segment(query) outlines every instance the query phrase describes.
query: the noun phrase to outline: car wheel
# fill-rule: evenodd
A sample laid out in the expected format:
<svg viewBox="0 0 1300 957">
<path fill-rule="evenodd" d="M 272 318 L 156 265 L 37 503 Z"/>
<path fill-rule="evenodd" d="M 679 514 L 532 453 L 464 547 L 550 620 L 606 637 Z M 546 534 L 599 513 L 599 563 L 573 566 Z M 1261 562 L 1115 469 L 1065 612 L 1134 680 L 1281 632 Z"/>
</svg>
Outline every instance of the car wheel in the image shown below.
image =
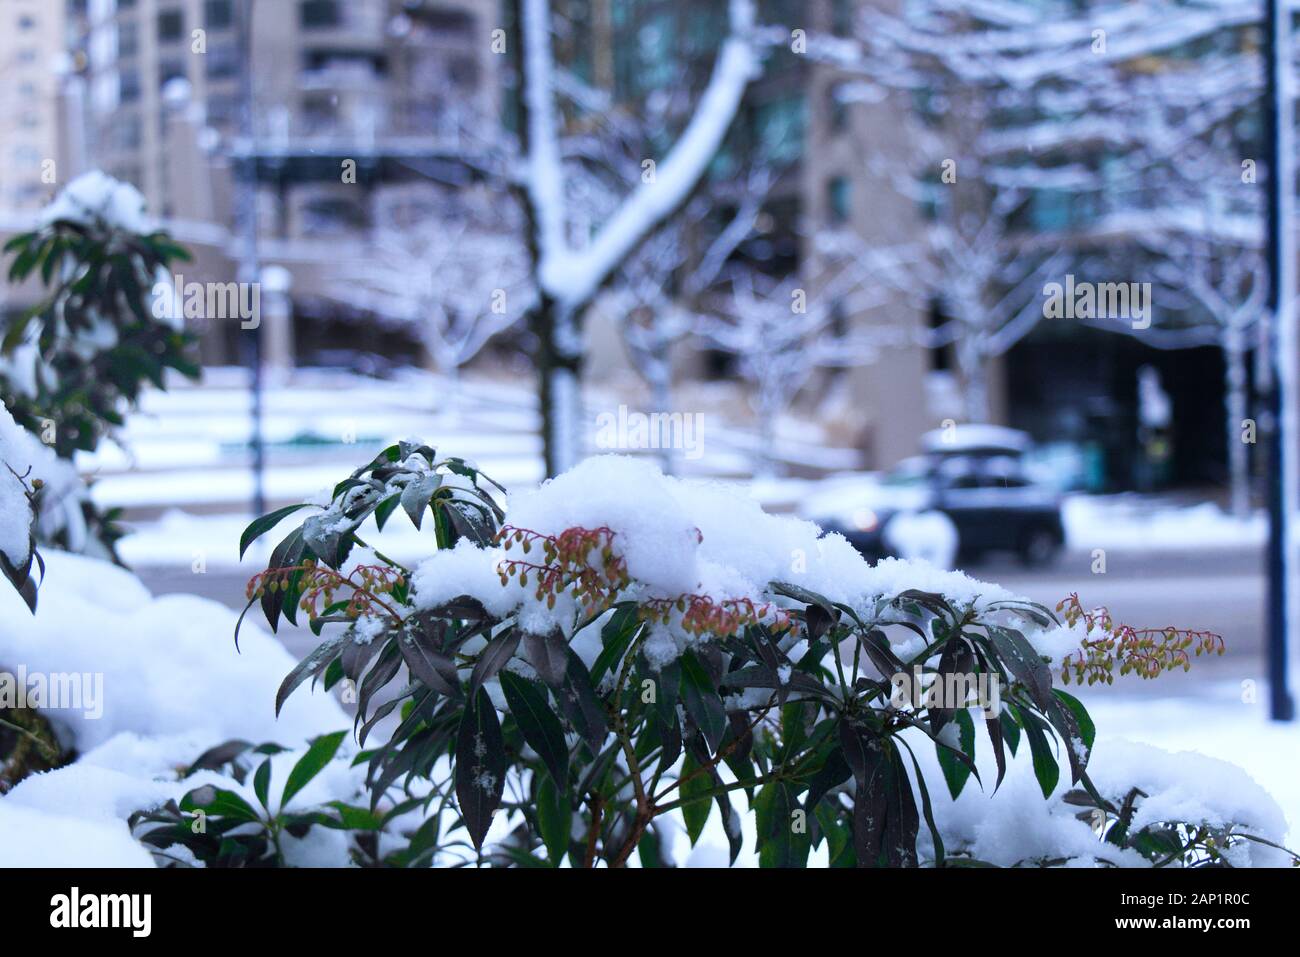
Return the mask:
<svg viewBox="0 0 1300 957">
<path fill-rule="evenodd" d="M 1058 537 L 1051 529 L 1044 526 L 1032 526 L 1023 533 L 1018 551 L 1022 563 L 1028 566 L 1042 566 L 1050 564 L 1055 558 L 1061 547 Z"/>
</svg>

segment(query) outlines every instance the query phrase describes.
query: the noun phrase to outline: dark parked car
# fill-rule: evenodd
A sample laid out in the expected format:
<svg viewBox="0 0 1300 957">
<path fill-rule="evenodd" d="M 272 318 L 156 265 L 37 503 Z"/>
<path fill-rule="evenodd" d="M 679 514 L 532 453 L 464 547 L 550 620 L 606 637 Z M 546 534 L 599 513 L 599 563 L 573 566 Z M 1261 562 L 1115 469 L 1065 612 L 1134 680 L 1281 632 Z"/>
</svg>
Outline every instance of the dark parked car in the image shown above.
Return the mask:
<svg viewBox="0 0 1300 957">
<path fill-rule="evenodd" d="M 840 532 L 867 557 L 874 559 L 894 554 L 887 528 L 894 515 L 941 511 L 954 523 L 961 555 L 968 560 L 992 550 L 1014 550 L 1027 565 L 1050 564 L 1065 542 L 1060 495 L 1054 490 L 1029 480 L 1022 463 L 1029 439 L 1023 433 L 989 426 L 962 426 L 961 443 L 938 432 L 924 436 L 925 454 L 902 462 L 879 482 L 838 497 L 837 507 L 828 514 L 811 515 L 826 530 Z"/>
</svg>

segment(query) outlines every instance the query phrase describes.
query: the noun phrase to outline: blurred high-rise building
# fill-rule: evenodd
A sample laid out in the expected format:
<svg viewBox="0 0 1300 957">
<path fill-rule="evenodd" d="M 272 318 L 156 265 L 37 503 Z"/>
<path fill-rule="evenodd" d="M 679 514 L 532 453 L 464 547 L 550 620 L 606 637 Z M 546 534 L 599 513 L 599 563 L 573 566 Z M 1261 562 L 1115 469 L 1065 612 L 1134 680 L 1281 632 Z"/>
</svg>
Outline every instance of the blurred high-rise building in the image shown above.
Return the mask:
<svg viewBox="0 0 1300 957">
<path fill-rule="evenodd" d="M 407 16 L 399 0 L 71 0 L 74 38 L 88 91 L 85 106 L 88 142 L 93 164 L 140 187 L 153 210 L 167 218 L 208 218 L 210 204 L 218 220 L 228 199 L 220 170 L 231 153 L 241 149 L 267 156 L 367 156 L 425 148 L 466 128 L 477 110 L 493 110 L 486 81 L 490 69 L 485 12 L 495 6 L 486 0 L 447 0 L 418 21 Z M 250 123 L 244 127 L 241 77 L 246 68 L 252 77 Z M 241 47 L 240 17 L 250 16 L 248 56 Z M 208 158 L 199 169 L 189 163 L 192 147 Z"/>
<path fill-rule="evenodd" d="M 417 193 L 432 188 L 428 165 L 447 153 L 464 152 L 468 140 L 492 128 L 499 108 L 488 32 L 496 25 L 496 0 L 448 0 L 413 4 L 400 0 L 66 0 L 72 72 L 63 79 L 67 138 L 84 137 L 84 147 L 59 182 L 92 167 L 138 186 L 152 211 L 198 253 L 194 278 L 224 281 L 234 277 L 248 251 L 243 227 L 254 220 L 262 260 L 290 271 L 296 302 L 325 302 L 324 287 L 342 260 L 361 256 L 370 229 Z M 203 337 L 208 361 L 235 358 L 238 327 L 217 326 Z M 286 365 L 294 360 L 293 339 L 281 330 L 270 336 L 270 361 Z"/>
<path fill-rule="evenodd" d="M 0 86 L 0 216 L 28 213 L 41 207 L 56 188 L 65 142 L 60 132 L 61 116 L 60 79 L 71 65 L 66 50 L 64 9 L 60 3 L 47 0 L 0 0 L 0 74 L 5 80 Z"/>
</svg>

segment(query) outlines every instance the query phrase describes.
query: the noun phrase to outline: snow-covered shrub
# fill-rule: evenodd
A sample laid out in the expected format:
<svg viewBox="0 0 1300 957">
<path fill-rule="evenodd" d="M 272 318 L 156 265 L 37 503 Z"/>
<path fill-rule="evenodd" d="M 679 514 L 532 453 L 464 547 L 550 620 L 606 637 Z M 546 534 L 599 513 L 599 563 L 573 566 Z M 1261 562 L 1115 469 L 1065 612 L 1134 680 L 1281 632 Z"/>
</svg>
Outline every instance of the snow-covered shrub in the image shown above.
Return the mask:
<svg viewBox="0 0 1300 957">
<path fill-rule="evenodd" d="M 336 487 L 328 505 L 283 508 L 248 527 L 242 549 L 300 508 L 318 509 L 282 540 L 249 591 L 272 627 L 304 618 L 324 640 L 284 679 L 277 707 L 307 680 L 343 690 L 357 704 L 356 731 L 361 748 L 379 728 L 385 740 L 362 753 L 372 810 L 421 824 L 386 863 L 627 864 L 657 865 L 679 859 L 671 844 L 681 829 L 695 846 L 715 811 L 735 862 L 751 825 L 760 864 L 802 867 L 815 854 L 833 866 L 1094 863 L 1200 863 L 1230 852 L 1235 863 L 1269 861 L 1282 831 L 1261 802 L 1222 808 L 1160 800 L 1149 782 L 1089 776 L 1096 729 L 1083 704 L 1053 684 L 1053 672 L 1079 651 L 1083 628 L 1059 623 L 1052 611 L 965 576 L 894 558 L 869 566 L 843 538 L 790 518 L 772 516 L 728 488 L 672 481 L 648 463 L 615 456 L 593 459 L 509 503 L 508 524 L 493 483 L 471 464 L 409 441 L 392 446 Z M 380 533 L 399 509 L 418 527 L 430 523 L 432 555 L 411 569 L 364 544 L 357 531 L 372 517 Z M 1028 840 L 994 842 L 979 822 L 1000 814 L 1040 822 Z M 754 820 L 744 822 L 732 798 L 744 799 Z M 1086 800 L 1089 825 L 1074 819 Z"/>
<path fill-rule="evenodd" d="M 112 432 L 149 382 L 161 388 L 168 369 L 195 378 L 199 372 L 190 355 L 194 340 L 174 318 L 155 318 L 151 295 L 160 276 L 171 276 L 171 264 L 191 257 L 163 231 L 151 230 L 145 218 L 143 197 L 132 187 L 96 171 L 75 179 L 43 213 L 35 230 L 12 237 L 3 251 L 14 256 L 7 275 L 12 283 L 37 277 L 47 290 L 37 307 L 3 319 L 3 339 L 0 343 L 0 393 L 16 421 L 69 461 L 77 450 L 91 450 Z M 58 500 L 50 489 L 39 506 L 52 517 L 41 525 L 44 539 L 79 552 L 100 543 L 111 553 L 117 535 L 111 514 L 98 514 L 86 497 L 71 489 Z M 69 494 L 75 502 L 75 513 L 66 508 Z"/>
<path fill-rule="evenodd" d="M 352 848 L 357 861 L 366 850 L 373 862 L 386 821 L 379 813 L 335 799 L 324 805 L 289 809 L 290 802 L 333 763 L 347 732 L 340 731 L 318 737 L 304 753 L 295 756 L 283 783 L 271 791 L 276 759 L 288 750 L 275 744 L 253 745 L 245 741 L 230 741 L 210 749 L 183 773 L 186 780 L 203 771 L 227 773 L 233 786 L 221 786 L 226 782 L 207 783 L 158 808 L 133 814 L 128 822 L 142 843 L 157 849 L 162 858 L 217 867 L 284 866 L 291 858 L 286 849 L 290 842 L 304 840 L 316 827 L 368 835 Z M 193 822 L 199 814 L 212 817 L 210 826 L 195 828 Z M 184 848 L 189 858 L 176 858 L 177 848 Z M 243 795 L 251 790 L 254 802 Z M 331 863 L 343 863 L 341 855 Z"/>
</svg>

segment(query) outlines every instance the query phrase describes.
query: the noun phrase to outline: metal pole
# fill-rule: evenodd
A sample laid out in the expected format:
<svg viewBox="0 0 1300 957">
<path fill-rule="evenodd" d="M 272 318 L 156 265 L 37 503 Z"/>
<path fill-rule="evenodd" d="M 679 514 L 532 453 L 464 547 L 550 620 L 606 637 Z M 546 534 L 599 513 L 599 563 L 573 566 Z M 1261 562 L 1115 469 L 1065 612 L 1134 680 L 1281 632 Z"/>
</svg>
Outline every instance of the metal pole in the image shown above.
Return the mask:
<svg viewBox="0 0 1300 957">
<path fill-rule="evenodd" d="M 1291 38 L 1289 2 L 1267 0 L 1265 137 L 1268 171 L 1267 255 L 1270 280 L 1269 300 L 1271 388 L 1267 389 L 1266 404 L 1270 419 L 1268 484 L 1269 530 L 1267 553 L 1268 588 L 1267 599 L 1268 650 L 1267 655 L 1271 718 L 1280 721 L 1292 721 L 1296 710 L 1288 688 L 1288 642 L 1291 626 L 1296 622 L 1294 586 L 1291 576 L 1295 555 L 1293 521 L 1297 489 L 1296 370 L 1296 346 L 1294 304 L 1295 251 L 1294 236 L 1293 100 L 1291 90 Z"/>
<path fill-rule="evenodd" d="M 253 147 L 255 135 L 253 95 L 253 0 L 243 0 L 238 5 L 238 39 L 241 61 L 240 84 L 240 134 L 243 155 L 235 157 L 239 245 L 239 282 L 260 283 L 260 268 L 257 238 L 257 193 L 258 175 L 256 151 Z M 253 486 L 252 512 L 258 517 L 266 513 L 265 477 L 264 414 L 262 326 L 259 318 L 257 325 L 247 332 L 246 358 L 250 373 L 251 405 L 250 439 Z"/>
</svg>

